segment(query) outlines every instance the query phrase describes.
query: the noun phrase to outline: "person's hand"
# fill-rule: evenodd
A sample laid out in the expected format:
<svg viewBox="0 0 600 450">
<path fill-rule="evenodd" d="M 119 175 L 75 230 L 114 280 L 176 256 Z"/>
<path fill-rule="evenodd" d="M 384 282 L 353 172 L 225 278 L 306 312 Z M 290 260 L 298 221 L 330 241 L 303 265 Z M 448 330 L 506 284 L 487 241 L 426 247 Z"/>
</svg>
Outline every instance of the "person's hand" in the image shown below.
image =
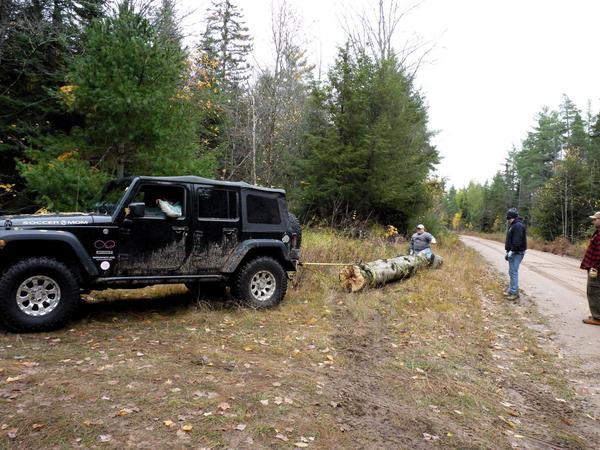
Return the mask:
<svg viewBox="0 0 600 450">
<path fill-rule="evenodd" d="M 507 262 L 509 259 L 509 253 L 508 251 L 505 255 L 505 258 L 504 258 Z"/>
</svg>

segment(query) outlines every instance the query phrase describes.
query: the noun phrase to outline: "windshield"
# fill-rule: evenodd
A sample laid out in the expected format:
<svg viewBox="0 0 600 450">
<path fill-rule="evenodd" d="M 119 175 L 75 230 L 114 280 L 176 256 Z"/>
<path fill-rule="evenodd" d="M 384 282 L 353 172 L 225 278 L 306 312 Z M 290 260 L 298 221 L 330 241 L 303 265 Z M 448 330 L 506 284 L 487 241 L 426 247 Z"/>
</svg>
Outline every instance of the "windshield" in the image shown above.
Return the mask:
<svg viewBox="0 0 600 450">
<path fill-rule="evenodd" d="M 91 208 L 92 212 L 101 214 L 112 215 L 119 201 L 128 189 L 131 183 L 131 179 L 122 179 L 118 180 L 114 180 L 106 184 L 102 191 L 99 198 L 94 201 Z"/>
</svg>

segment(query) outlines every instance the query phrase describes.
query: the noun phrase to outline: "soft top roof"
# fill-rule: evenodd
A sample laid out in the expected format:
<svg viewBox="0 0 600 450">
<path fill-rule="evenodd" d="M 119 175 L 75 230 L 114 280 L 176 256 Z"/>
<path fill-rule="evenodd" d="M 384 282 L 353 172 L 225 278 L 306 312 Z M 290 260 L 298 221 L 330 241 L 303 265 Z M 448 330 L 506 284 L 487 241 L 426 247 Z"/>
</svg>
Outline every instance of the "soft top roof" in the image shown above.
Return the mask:
<svg viewBox="0 0 600 450">
<path fill-rule="evenodd" d="M 277 193 L 285 195 L 285 190 L 281 189 L 270 188 L 252 185 L 245 182 L 234 182 L 210 179 L 196 176 L 161 176 L 157 177 L 145 176 L 140 176 L 136 177 L 129 177 L 130 180 L 137 178 L 141 180 L 154 181 L 174 182 L 209 185 L 220 186 L 235 187 L 273 193 Z"/>
</svg>

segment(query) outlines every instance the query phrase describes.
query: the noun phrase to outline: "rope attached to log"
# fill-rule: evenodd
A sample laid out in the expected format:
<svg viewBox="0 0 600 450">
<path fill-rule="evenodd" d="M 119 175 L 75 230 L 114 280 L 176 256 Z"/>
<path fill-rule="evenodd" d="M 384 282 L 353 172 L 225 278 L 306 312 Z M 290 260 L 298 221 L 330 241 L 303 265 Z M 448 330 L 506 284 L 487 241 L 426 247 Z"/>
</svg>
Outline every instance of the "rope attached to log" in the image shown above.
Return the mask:
<svg viewBox="0 0 600 450">
<path fill-rule="evenodd" d="M 299 267 L 300 266 L 347 266 L 352 264 L 350 263 L 331 263 L 311 262 L 298 262 Z"/>
</svg>

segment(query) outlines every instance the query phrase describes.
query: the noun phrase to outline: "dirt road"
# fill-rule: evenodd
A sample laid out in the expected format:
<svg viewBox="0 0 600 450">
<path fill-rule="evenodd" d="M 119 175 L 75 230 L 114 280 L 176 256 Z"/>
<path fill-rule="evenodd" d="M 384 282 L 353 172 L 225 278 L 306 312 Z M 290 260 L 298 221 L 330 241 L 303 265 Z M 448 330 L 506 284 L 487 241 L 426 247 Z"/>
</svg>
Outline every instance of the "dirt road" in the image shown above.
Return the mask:
<svg viewBox="0 0 600 450">
<path fill-rule="evenodd" d="M 579 269 L 580 261 L 573 258 L 560 256 L 535 250 L 528 250 L 521 265 L 519 273 L 519 287 L 525 295 L 522 303 L 530 300 L 536 305 L 539 311 L 547 321 L 547 327 L 553 331 L 552 339 L 573 370 L 581 379 L 579 392 L 597 406 L 600 415 L 600 331 L 600 327 L 582 324 L 582 319 L 590 315 L 586 295 L 586 273 Z M 503 243 L 470 236 L 461 236 L 461 242 L 476 250 L 493 266 L 505 275 L 508 281 L 508 263 L 504 260 L 505 252 Z"/>
</svg>

